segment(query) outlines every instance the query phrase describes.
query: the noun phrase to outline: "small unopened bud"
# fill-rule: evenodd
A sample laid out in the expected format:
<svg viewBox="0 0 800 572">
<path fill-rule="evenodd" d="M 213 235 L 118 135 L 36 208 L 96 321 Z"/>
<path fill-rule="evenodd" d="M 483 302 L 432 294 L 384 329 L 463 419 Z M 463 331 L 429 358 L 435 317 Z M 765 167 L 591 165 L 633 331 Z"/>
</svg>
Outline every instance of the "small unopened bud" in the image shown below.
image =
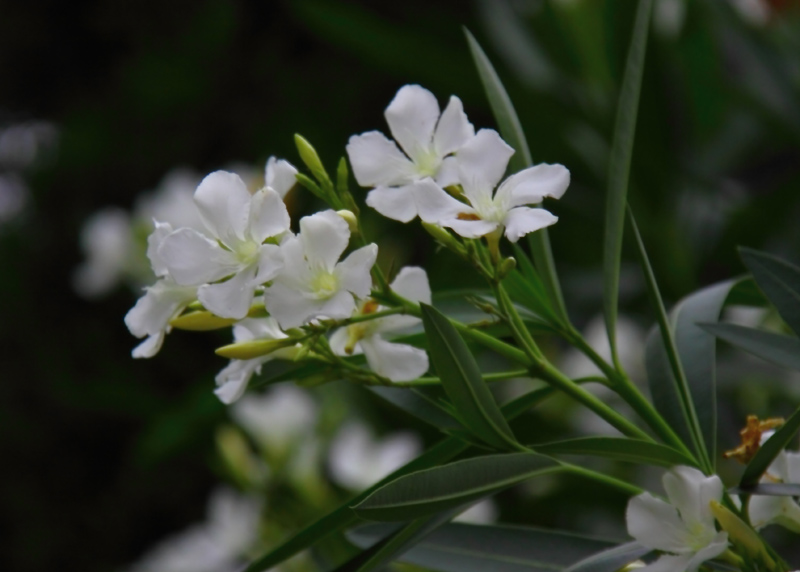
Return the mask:
<svg viewBox="0 0 800 572">
<path fill-rule="evenodd" d="M 221 427 L 216 434 L 216 443 L 220 456 L 231 474 L 239 483 L 245 486 L 251 486 L 258 482 L 261 472 L 244 437 L 237 428 L 227 425 Z"/>
<path fill-rule="evenodd" d="M 767 566 L 767 569 L 772 570 L 775 562 L 767 552 L 762 540 L 755 531 L 735 514 L 717 501 L 711 501 L 710 504 L 711 511 L 723 530 L 728 533 L 731 542 L 745 551 L 748 557 L 756 561 L 760 561 Z"/>
<path fill-rule="evenodd" d="M 355 214 L 349 210 L 344 209 L 335 212 L 338 215 L 346 221 L 350 230 L 351 234 L 356 235 L 359 231 L 358 222 L 357 218 Z"/>
<path fill-rule="evenodd" d="M 267 339 L 253 340 L 233 343 L 216 349 L 215 353 L 225 358 L 244 360 L 253 359 L 264 356 L 285 348 L 295 345 L 295 340 L 291 338 L 284 338 L 280 339 Z"/>
<path fill-rule="evenodd" d="M 237 322 L 239 320 L 227 318 L 222 318 L 206 310 L 201 310 L 184 314 L 175 318 L 170 321 L 171 326 L 178 329 L 193 331 L 209 331 L 228 327 Z"/>
<path fill-rule="evenodd" d="M 499 280 L 501 280 L 507 276 L 516 266 L 516 261 L 513 257 L 509 257 L 502 260 L 498 266 L 497 271 Z"/>
<path fill-rule="evenodd" d="M 637 560 L 626 565 L 622 568 L 616 572 L 629 572 L 638 569 L 644 568 L 647 565 L 642 560 Z"/>
<path fill-rule="evenodd" d="M 304 138 L 300 134 L 295 134 L 294 139 L 299 154 L 302 160 L 318 181 L 330 181 L 322 163 L 314 147 Z"/>
<path fill-rule="evenodd" d="M 450 233 L 441 226 L 423 221 L 421 224 L 426 231 L 439 243 L 443 246 L 456 252 L 463 256 L 467 253 L 461 243 Z"/>
</svg>

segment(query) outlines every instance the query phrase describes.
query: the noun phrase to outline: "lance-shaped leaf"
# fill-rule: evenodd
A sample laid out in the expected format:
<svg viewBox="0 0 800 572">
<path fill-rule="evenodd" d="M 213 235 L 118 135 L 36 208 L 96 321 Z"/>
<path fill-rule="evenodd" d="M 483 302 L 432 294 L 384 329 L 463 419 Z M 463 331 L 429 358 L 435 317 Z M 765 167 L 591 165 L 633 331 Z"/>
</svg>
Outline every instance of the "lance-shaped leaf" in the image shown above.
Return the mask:
<svg viewBox="0 0 800 572">
<path fill-rule="evenodd" d="M 433 532 L 403 555 L 400 561 L 443 572 L 553 572 L 616 544 L 608 540 L 566 532 L 526 527 L 499 525 L 477 525 L 457 523 L 448 523 Z M 374 524 L 360 527 L 347 533 L 347 537 L 359 547 L 369 547 L 397 530 L 397 526 L 385 524 Z"/>
<path fill-rule="evenodd" d="M 515 151 L 509 162 L 508 168 L 512 172 L 517 172 L 533 165 L 529 148 L 519 119 L 507 92 L 493 66 L 477 41 L 469 31 L 464 31 L 485 92 L 502 137 Z M 551 303 L 556 313 L 567 324 L 568 318 L 553 258 L 547 229 L 542 229 L 536 232 L 528 234 L 528 239 L 534 261 L 540 273 Z"/>
<path fill-rule="evenodd" d="M 704 323 L 699 325 L 708 332 L 725 341 L 760 358 L 780 366 L 800 371 L 800 340 L 796 338 L 734 324 L 720 323 Z"/>
<path fill-rule="evenodd" d="M 798 408 L 774 434 L 766 441 L 762 444 L 753 458 L 747 466 L 740 480 L 739 486 L 743 488 L 751 487 L 757 484 L 761 477 L 767 470 L 774 460 L 780 453 L 785 448 L 800 429 L 800 408 Z"/>
<path fill-rule="evenodd" d="M 466 344 L 445 316 L 430 306 L 420 303 L 425 331 L 428 339 L 430 357 L 445 390 L 452 401 L 465 426 L 481 439 L 493 447 L 502 450 L 514 450 L 516 442 L 512 432 L 482 377 L 477 364 Z"/>
<path fill-rule="evenodd" d="M 530 445 L 536 452 L 548 455 L 566 454 L 571 455 L 584 455 L 604 457 L 620 461 L 668 467 L 679 465 L 694 465 L 694 461 L 672 448 L 658 443 L 628 438 L 608 437 L 584 437 L 555 442 Z"/>
<path fill-rule="evenodd" d="M 652 551 L 651 549 L 643 546 L 636 542 L 630 542 L 604 551 L 589 557 L 567 568 L 564 572 L 616 572 L 622 569 L 626 565 L 639 559 Z"/>
<path fill-rule="evenodd" d="M 463 429 L 461 424 L 450 415 L 431 398 L 427 396 L 425 391 L 421 389 L 411 389 L 398 387 L 380 386 L 372 386 L 369 390 L 404 411 L 444 431 Z"/>
<path fill-rule="evenodd" d="M 631 163 L 647 42 L 652 0 L 641 0 L 638 5 L 618 103 L 609 166 L 605 213 L 603 276 L 604 280 L 604 313 L 610 346 L 616 361 L 616 326 L 622 243 Z"/>
<path fill-rule="evenodd" d="M 740 256 L 762 291 L 779 312 L 781 316 L 797 335 L 800 335 L 800 268 L 774 256 L 747 248 L 740 248 Z"/>
<path fill-rule="evenodd" d="M 555 459 L 532 453 L 512 453 L 506 454 L 481 456 L 406 475 L 380 488 L 353 508 L 357 515 L 368 520 L 389 521 L 401 521 L 414 519 L 455 508 L 493 494 L 532 477 L 560 470 L 561 466 Z"/>
</svg>

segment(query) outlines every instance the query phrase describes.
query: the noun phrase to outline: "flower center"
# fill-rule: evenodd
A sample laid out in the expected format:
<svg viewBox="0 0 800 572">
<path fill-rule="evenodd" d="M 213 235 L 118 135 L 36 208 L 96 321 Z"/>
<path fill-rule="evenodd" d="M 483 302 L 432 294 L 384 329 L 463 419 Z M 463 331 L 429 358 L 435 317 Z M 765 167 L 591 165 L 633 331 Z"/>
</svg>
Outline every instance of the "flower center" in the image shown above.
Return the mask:
<svg viewBox="0 0 800 572">
<path fill-rule="evenodd" d="M 420 154 L 417 159 L 416 164 L 419 175 L 434 177 L 437 173 L 441 164 L 441 160 L 437 154 L 429 152 L 421 153 Z"/>
<path fill-rule="evenodd" d="M 318 299 L 327 299 L 334 295 L 339 289 L 339 278 L 334 273 L 323 270 L 317 273 L 312 280 L 310 285 L 312 291 Z"/>
<path fill-rule="evenodd" d="M 242 241 L 236 244 L 235 252 L 237 259 L 242 263 L 247 265 L 255 261 L 258 255 L 259 245 L 252 241 Z"/>
</svg>

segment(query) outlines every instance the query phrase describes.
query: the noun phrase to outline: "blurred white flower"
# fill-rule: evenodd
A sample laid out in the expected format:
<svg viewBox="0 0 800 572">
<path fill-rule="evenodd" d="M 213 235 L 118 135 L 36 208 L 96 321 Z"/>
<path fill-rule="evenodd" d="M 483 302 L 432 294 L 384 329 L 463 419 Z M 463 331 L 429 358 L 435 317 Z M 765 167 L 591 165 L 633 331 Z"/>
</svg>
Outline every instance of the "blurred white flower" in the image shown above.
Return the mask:
<svg viewBox="0 0 800 572">
<path fill-rule="evenodd" d="M 124 210 L 116 208 L 107 208 L 93 214 L 84 224 L 80 236 L 81 247 L 86 259 L 76 270 L 73 276 L 73 286 L 80 295 L 88 298 L 104 294 L 113 288 L 125 274 L 132 270 L 136 256 L 136 248 L 129 216 Z"/>
<path fill-rule="evenodd" d="M 359 422 L 351 421 L 341 428 L 330 444 L 328 462 L 333 480 L 345 488 L 359 490 L 367 488 L 416 457 L 421 450 L 420 440 L 415 434 L 408 432 L 399 432 L 380 439 L 374 437 L 366 425 Z"/>
<path fill-rule="evenodd" d="M 505 172 L 508 162 L 514 152 L 494 130 L 483 129 L 460 149 L 456 159 L 459 180 L 467 203 L 461 202 L 449 194 L 431 179 L 423 180 L 415 189 L 419 217 L 424 221 L 451 228 L 458 234 L 466 238 L 477 238 L 499 230 L 504 230 L 505 236 L 512 242 L 529 233 L 553 224 L 559 219 L 543 208 L 531 208 L 524 205 L 540 203 L 545 197 L 560 198 L 567 189 L 570 179 L 569 171 L 561 165 L 540 164 L 526 169 L 509 177 L 497 187 Z"/>
<path fill-rule="evenodd" d="M 185 167 L 178 167 L 168 172 L 162 179 L 155 190 L 144 194 L 137 200 L 133 216 L 135 223 L 151 227 L 154 220 L 167 222 L 175 229 L 184 227 L 202 231 L 204 226 L 193 200 L 193 194 L 202 178 L 194 171 Z"/>
<path fill-rule="evenodd" d="M 395 141 L 391 141 L 378 131 L 373 131 L 351 137 L 346 148 L 355 178 L 361 186 L 374 188 L 367 196 L 366 203 L 386 217 L 407 223 L 418 215 L 415 202 L 415 188 L 424 178 L 432 178 L 442 187 L 458 183 L 453 156 L 474 134 L 474 128 L 465 115 L 461 101 L 455 96 L 451 97 L 445 110 L 441 113 L 435 97 L 431 92 L 417 85 L 408 85 L 401 88 L 385 111 L 385 117 Z M 395 142 L 401 146 L 402 153 Z"/>
<path fill-rule="evenodd" d="M 393 315 L 355 324 L 336 330 L 330 340 L 331 348 L 339 355 L 365 354 L 369 366 L 377 373 L 393 381 L 408 381 L 418 378 L 426 372 L 429 365 L 427 353 L 423 350 L 406 344 L 395 343 L 385 340 L 382 335 L 402 332 L 421 323 L 421 319 L 411 316 Z M 393 291 L 410 301 L 431 304 L 431 291 L 425 270 L 418 267 L 405 267 L 399 273 L 390 286 Z M 378 312 L 386 309 L 370 299 L 362 303 L 359 314 L 363 315 Z"/>
<path fill-rule="evenodd" d="M 687 466 L 678 466 L 666 473 L 662 479 L 669 503 L 644 493 L 629 500 L 626 516 L 628 531 L 633 538 L 646 547 L 666 552 L 655 562 L 641 569 L 646 572 L 674 572 L 678 571 L 695 572 L 702 563 L 721 554 L 728 548 L 727 532 L 717 532 L 714 517 L 710 507 L 711 501 L 721 502 L 723 491 L 722 481 L 715 475 L 708 477 L 698 470 Z"/>
<path fill-rule="evenodd" d="M 498 512 L 497 507 L 491 499 L 485 499 L 471 506 L 471 507 L 454 518 L 452 521 L 473 524 L 491 524 L 496 522 L 498 517 Z"/>
<path fill-rule="evenodd" d="M 778 524 L 796 533 L 800 533 L 800 506 L 793 496 L 785 496 L 754 495 L 749 499 L 748 512 L 752 524 L 756 529 L 772 524 Z M 761 480 L 762 483 L 775 483 L 800 484 L 800 453 L 782 451 L 774 460 Z M 769 431 L 762 434 L 761 445 L 773 435 L 775 431 Z"/>
<path fill-rule="evenodd" d="M 331 209 L 300 219 L 300 235 L 288 237 L 281 245 L 284 263 L 283 269 L 274 279 L 273 284 L 265 289 L 265 304 L 269 313 L 277 319 L 282 328 L 286 329 L 299 326 L 315 318 L 323 317 L 338 319 L 350 317 L 356 308 L 355 297 L 363 298 L 368 295 L 371 285 L 370 271 L 375 262 L 377 254 L 377 245 L 371 244 L 354 251 L 343 262 L 337 262 L 349 243 L 350 231 L 348 224 Z"/>
<path fill-rule="evenodd" d="M 633 320 L 624 315 L 619 315 L 616 328 L 616 341 L 619 360 L 626 372 L 634 380 L 643 379 L 645 375 L 645 365 L 643 360 L 646 331 Z M 560 363 L 560 368 L 568 377 L 575 378 L 602 375 L 602 373 L 592 361 L 580 351 L 574 348 L 570 348 L 564 353 Z M 583 330 L 583 337 L 599 356 L 607 362 L 611 362 L 611 352 L 604 320 L 601 314 L 594 317 L 588 322 Z"/>
</svg>

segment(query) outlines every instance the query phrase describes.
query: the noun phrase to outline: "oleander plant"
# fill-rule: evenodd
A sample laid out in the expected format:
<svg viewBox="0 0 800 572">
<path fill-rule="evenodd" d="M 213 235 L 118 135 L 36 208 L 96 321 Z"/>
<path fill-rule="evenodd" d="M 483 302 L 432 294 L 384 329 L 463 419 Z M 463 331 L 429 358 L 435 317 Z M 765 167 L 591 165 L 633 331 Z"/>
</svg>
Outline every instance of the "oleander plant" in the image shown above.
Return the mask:
<svg viewBox="0 0 800 572">
<path fill-rule="evenodd" d="M 305 570 L 368 571 L 395 565 L 409 570 L 535 572 L 694 571 L 789 572 L 800 565 L 774 547 L 770 530 L 800 534 L 800 453 L 791 450 L 800 426 L 800 407 L 790 416 L 742 419 L 741 445 L 725 452 L 718 449 L 716 339 L 792 371 L 800 368 L 800 268 L 770 254 L 742 247 L 739 254 L 749 273 L 701 288 L 667 310 L 627 196 L 652 2 L 639 1 L 617 106 L 604 211 L 603 256 L 602 308 L 608 351 L 603 353 L 572 323 L 547 232 L 559 219 L 547 209 L 571 187 L 569 166 L 533 162 L 519 118 L 491 62 L 468 31 L 467 41 L 496 122 L 495 128 L 472 125 L 457 95 L 445 102 L 419 84 L 402 86 L 383 112 L 389 134 L 376 130 L 352 136 L 336 169 L 327 168 L 308 139 L 294 137 L 300 161 L 269 158 L 263 176 L 218 170 L 203 177 L 181 209 L 183 220 L 155 213 L 146 253 L 155 280 L 124 318 L 129 331 L 142 340 L 133 351 L 134 358 L 150 358 L 169 349 L 168 334 L 174 329 L 201 332 L 230 329 L 232 341 L 215 352 L 231 361 L 217 374 L 214 392 L 240 423 L 219 432 L 220 447 L 241 491 L 221 490 L 209 501 L 209 521 L 134 570 L 167 569 L 164 558 L 185 559 L 186 569 Z M 322 502 L 287 536 L 270 535 L 258 518 L 264 504 L 253 497 L 270 476 L 249 450 L 254 446 L 288 484 L 309 500 L 325 495 L 314 456 L 319 445 L 306 434 L 317 406 L 307 397 L 343 379 L 428 424 L 440 437 L 434 446 L 402 445 L 404 464 L 382 479 L 378 451 L 347 463 L 354 495 L 333 508 Z M 627 510 L 614 516 L 628 537 L 592 536 L 554 527 L 452 522 L 461 514 L 516 485 L 534 487 L 564 477 L 597 499 L 613 494 L 627 498 Z M 455 258 L 484 285 L 452 292 L 432 291 L 425 267 L 376 265 L 382 245 L 373 241 L 362 214 L 368 209 L 399 223 L 422 226 L 430 239 L 426 247 Z M 648 384 L 635 383 L 621 358 L 619 304 L 623 244 L 636 251 L 655 323 L 640 347 Z M 521 424 L 527 413 L 552 400 L 567 400 L 614 431 L 579 436 L 543 434 Z M 767 329 L 720 321 L 725 307 L 749 306 L 772 317 Z M 552 356 L 558 343 L 588 360 L 598 373 L 577 378 Z M 285 202 L 294 193 L 311 193 L 325 208 L 293 221 Z M 348 549 L 331 569 L 327 559 L 316 558 L 334 536 L 345 538 Z M 650 468 L 649 491 L 609 461 Z M 271 406 L 257 403 L 265 389 L 303 393 Z M 736 481 L 717 470 L 722 458 L 740 460 L 744 469 Z M 352 429 L 355 450 L 370 451 L 368 438 Z M 373 481 L 360 483 L 357 477 L 376 474 Z"/>
</svg>

